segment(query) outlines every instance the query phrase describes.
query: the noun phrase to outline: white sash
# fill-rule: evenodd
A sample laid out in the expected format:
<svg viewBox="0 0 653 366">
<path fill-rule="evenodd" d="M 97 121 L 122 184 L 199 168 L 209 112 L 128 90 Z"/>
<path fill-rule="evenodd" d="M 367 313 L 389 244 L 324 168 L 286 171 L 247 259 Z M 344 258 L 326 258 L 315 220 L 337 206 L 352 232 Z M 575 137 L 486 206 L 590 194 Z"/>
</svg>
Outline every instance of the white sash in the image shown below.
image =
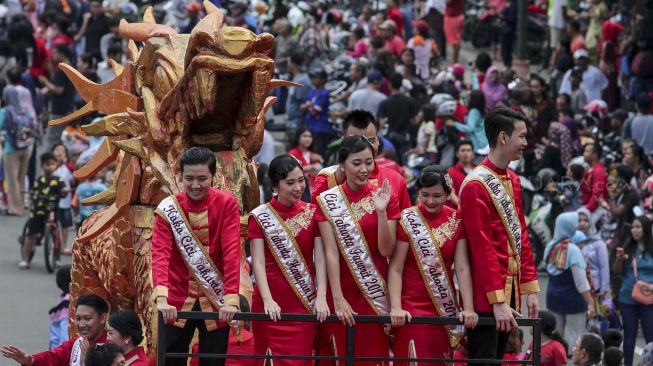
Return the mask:
<svg viewBox="0 0 653 366">
<path fill-rule="evenodd" d="M 487 191 L 491 198 L 507 232 L 509 240 L 514 252 L 517 255 L 518 261 L 521 254 L 521 246 L 522 230 L 516 207 L 512 197 L 507 192 L 500 179 L 492 170 L 485 166 L 479 165 L 466 177 L 461 187 L 461 193 L 468 182 L 474 180 L 480 182 Z"/>
<path fill-rule="evenodd" d="M 76 341 L 75 341 L 71 350 L 70 365 L 71 366 L 81 366 L 81 350 L 83 341 L 83 337 L 78 337 Z"/>
<path fill-rule="evenodd" d="M 318 201 L 327 218 L 333 227 L 340 251 L 352 274 L 360 290 L 370 305 L 378 315 L 385 315 L 389 313 L 389 302 L 387 288 L 385 281 L 376 268 L 368 245 L 357 220 L 353 220 L 357 214 L 351 210 L 350 203 L 339 185 L 319 194 Z"/>
<path fill-rule="evenodd" d="M 317 293 L 314 282 L 312 278 L 305 260 L 291 230 L 284 221 L 270 204 L 264 204 L 252 210 L 251 214 L 256 220 L 262 228 L 270 249 L 285 278 L 308 312 L 309 310 L 312 314 Z"/>
<path fill-rule="evenodd" d="M 190 273 L 201 288 L 205 295 L 214 306 L 219 309 L 224 305 L 224 284 L 222 275 L 217 268 L 201 243 L 191 228 L 186 217 L 175 196 L 170 196 L 161 201 L 156 210 L 171 226 L 174 238 L 181 255 L 188 268 Z"/>
<path fill-rule="evenodd" d="M 456 300 L 456 293 L 450 282 L 444 262 L 439 248 L 441 244 L 417 207 L 406 208 L 402 213 L 400 223 L 409 235 L 410 244 L 416 259 L 417 265 L 427 290 L 439 316 L 444 317 L 458 317 L 459 307 Z M 451 347 L 456 347 L 465 334 L 465 328 L 461 325 L 445 325 L 448 334 Z M 455 232 L 455 226 L 452 231 Z"/>
</svg>

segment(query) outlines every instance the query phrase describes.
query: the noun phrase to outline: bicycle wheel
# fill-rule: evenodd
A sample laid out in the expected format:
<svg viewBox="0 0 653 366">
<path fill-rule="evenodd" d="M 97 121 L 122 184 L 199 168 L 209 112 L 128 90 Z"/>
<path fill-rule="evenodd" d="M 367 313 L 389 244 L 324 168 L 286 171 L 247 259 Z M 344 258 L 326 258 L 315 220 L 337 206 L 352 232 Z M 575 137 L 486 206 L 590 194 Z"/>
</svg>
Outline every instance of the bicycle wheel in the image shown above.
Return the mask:
<svg viewBox="0 0 653 366">
<path fill-rule="evenodd" d="M 45 259 L 45 263 L 46 269 L 49 274 L 54 272 L 55 263 L 51 255 L 52 250 L 51 246 L 54 244 L 53 237 L 51 234 L 51 228 L 46 228 L 44 232 L 43 243 L 43 250 Z"/>
<path fill-rule="evenodd" d="M 60 261 L 61 251 L 61 239 L 58 230 L 52 227 L 48 228 L 48 234 L 51 238 L 51 241 L 53 245 L 51 249 L 51 260 L 54 267 L 57 268 Z"/>
</svg>

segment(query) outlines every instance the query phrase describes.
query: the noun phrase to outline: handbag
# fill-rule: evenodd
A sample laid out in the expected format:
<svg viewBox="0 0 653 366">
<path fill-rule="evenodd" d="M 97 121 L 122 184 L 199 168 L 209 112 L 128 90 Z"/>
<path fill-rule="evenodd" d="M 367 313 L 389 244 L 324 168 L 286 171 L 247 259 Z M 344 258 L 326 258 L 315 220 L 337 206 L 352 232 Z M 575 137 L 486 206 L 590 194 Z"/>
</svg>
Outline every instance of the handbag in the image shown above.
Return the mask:
<svg viewBox="0 0 653 366">
<path fill-rule="evenodd" d="M 651 284 L 638 280 L 637 265 L 636 259 L 633 255 L 633 269 L 635 277 L 636 282 L 634 285 L 631 295 L 634 301 L 644 305 L 653 305 L 653 291 L 648 288 Z"/>
</svg>

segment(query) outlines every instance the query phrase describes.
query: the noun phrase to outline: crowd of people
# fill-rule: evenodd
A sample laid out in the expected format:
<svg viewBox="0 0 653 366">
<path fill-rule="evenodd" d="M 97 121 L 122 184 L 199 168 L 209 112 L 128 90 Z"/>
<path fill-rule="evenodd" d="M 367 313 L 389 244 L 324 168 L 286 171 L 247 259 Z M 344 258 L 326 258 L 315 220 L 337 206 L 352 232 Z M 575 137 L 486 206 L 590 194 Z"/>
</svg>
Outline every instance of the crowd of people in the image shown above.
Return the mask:
<svg viewBox="0 0 653 366">
<path fill-rule="evenodd" d="M 249 253 L 257 287 L 251 311 L 268 313 L 275 320 L 282 312 L 316 313 L 320 319 L 333 312 L 350 325 L 354 314 L 391 314 L 395 328 L 393 345 L 379 324 L 357 324 L 357 355 L 407 355 L 409 341 L 413 339 L 419 357 L 441 357 L 454 349 L 466 332 L 469 358 L 527 357 L 511 319 L 520 311 L 521 294 L 527 295 L 528 315 L 538 315 L 536 268 L 548 274 L 543 322 L 542 363 L 562 366 L 570 355 L 575 364 L 633 365 L 635 344 L 640 329 L 647 343 L 653 342 L 653 234 L 650 217 L 653 213 L 653 96 L 652 18 L 642 1 L 618 2 L 608 0 L 529 2 L 528 12 L 548 17 L 549 42 L 539 45 L 544 60 L 525 74 L 513 66 L 519 1 L 488 0 L 479 19 L 490 24 L 491 49 L 469 55 L 460 47 L 472 20 L 464 0 L 387 0 L 383 4 L 265 1 L 216 1 L 225 11 L 227 24 L 275 34 L 277 74 L 305 86 L 276 89 L 278 103 L 273 109 L 289 137 L 288 155 L 274 156 L 274 142 L 268 130 L 257 161 L 263 165 L 258 178 L 267 194 L 249 222 Z M 64 255 L 69 233 L 100 207 L 79 204 L 112 184 L 112 167 L 83 182 L 71 175 L 96 152 L 103 140 L 85 134 L 81 127 L 99 116 L 92 115 L 67 126 L 47 126 L 47 122 L 68 115 L 83 103 L 57 63 L 70 63 L 92 81 L 107 82 L 115 76 L 114 65 L 124 64 L 127 44 L 118 34 L 119 20 L 138 21 L 146 5 L 122 0 L 24 0 L 0 4 L 0 65 L 3 201 L 6 215 L 22 215 L 30 208 L 19 268 L 26 270 L 50 212 L 55 212 L 63 234 Z M 200 329 L 199 351 L 226 351 L 228 343 L 227 319 L 244 308 L 235 277 L 237 227 L 229 196 L 204 186 L 217 174 L 199 151 L 180 164 L 193 168 L 177 211 L 191 212 L 189 230 L 197 233 L 224 279 L 222 303 L 212 301 L 194 282 L 175 245 L 167 210 L 157 216 L 153 245 L 153 277 L 158 306 L 170 323 L 166 329 L 171 351 L 187 349 L 195 327 Z M 344 327 L 324 325 L 316 338 L 305 335 L 317 331 L 313 324 L 256 323 L 252 330 L 255 352 L 331 353 L 344 347 Z M 189 0 L 173 0 L 155 5 L 157 20 L 187 34 L 205 14 L 201 3 Z M 522 233 L 502 227 L 511 214 L 494 212 L 494 191 L 481 183 L 499 176 Z M 435 334 L 430 327 L 407 323 L 416 315 L 458 316 L 468 329 L 441 326 Z M 222 322 L 186 322 L 176 319 L 176 310 L 219 310 Z M 530 228 L 537 209 L 534 194 L 550 205 L 543 235 Z M 496 316 L 500 332 L 474 326 L 478 316 Z M 115 359 L 120 350 L 107 346 L 86 359 Z M 32 362 L 23 351 L 9 347 L 2 353 L 21 362 Z M 275 252 L 275 244 L 290 230 L 289 252 Z M 432 255 L 440 272 L 422 269 L 423 256 Z M 439 293 L 458 299 L 450 306 L 432 296 L 436 281 Z M 214 214 L 205 204 L 208 196 L 222 211 Z M 421 237 L 420 227 L 435 229 L 432 236 Z M 422 250 L 414 244 L 421 239 L 434 242 Z M 623 332 L 623 345 L 608 335 Z M 82 304 L 93 308 L 100 319 L 108 311 Z M 61 352 L 69 358 L 73 343 Z M 343 222 L 343 211 L 356 220 Z M 296 272 L 289 278 L 284 264 Z M 643 354 L 639 363 L 653 362 Z M 359 228 L 354 233 L 341 225 Z"/>
</svg>

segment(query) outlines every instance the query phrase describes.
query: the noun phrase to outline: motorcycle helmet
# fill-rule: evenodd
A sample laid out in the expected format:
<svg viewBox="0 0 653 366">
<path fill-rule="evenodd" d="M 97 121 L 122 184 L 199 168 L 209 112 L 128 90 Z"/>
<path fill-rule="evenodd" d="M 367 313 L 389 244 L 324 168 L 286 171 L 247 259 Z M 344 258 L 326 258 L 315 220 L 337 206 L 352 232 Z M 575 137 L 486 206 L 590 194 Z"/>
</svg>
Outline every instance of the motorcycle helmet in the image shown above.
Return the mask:
<svg viewBox="0 0 653 366">
<path fill-rule="evenodd" d="M 437 93 L 431 98 L 430 103 L 434 105 L 436 109 L 437 110 L 440 105 L 446 101 L 454 101 L 454 99 L 450 94 L 444 93 Z"/>
<path fill-rule="evenodd" d="M 436 85 L 444 83 L 453 83 L 456 79 L 452 71 L 447 70 L 443 70 L 436 75 L 435 80 L 435 85 Z"/>
<path fill-rule="evenodd" d="M 457 106 L 456 102 L 452 100 L 447 100 L 442 103 L 437 107 L 436 112 L 436 116 L 438 117 L 442 117 L 451 116 L 455 113 Z"/>
<path fill-rule="evenodd" d="M 583 107 L 585 112 L 598 118 L 601 119 L 605 118 L 607 115 L 607 103 L 601 99 L 597 99 L 590 102 Z"/>
</svg>

